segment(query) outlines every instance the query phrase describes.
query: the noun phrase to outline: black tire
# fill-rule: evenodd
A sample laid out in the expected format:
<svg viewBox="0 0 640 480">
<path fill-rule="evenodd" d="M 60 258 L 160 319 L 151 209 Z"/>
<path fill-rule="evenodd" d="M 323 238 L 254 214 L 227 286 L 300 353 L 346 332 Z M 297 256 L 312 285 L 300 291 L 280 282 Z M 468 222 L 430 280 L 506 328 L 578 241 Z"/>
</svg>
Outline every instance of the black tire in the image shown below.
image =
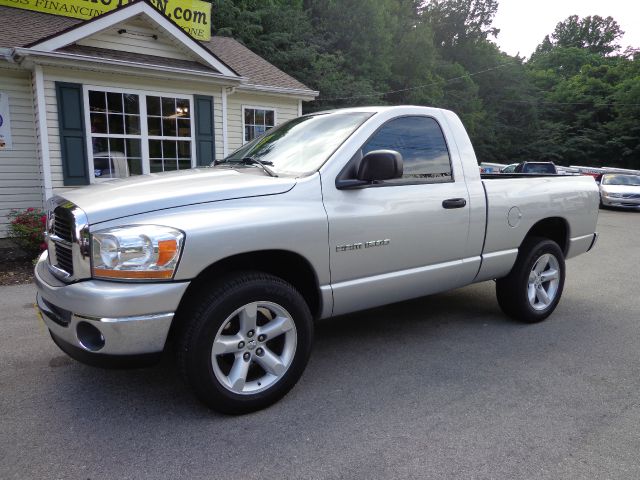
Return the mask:
<svg viewBox="0 0 640 480">
<path fill-rule="evenodd" d="M 546 319 L 556 308 L 562 295 L 565 277 L 565 265 L 563 253 L 558 244 L 551 240 L 539 237 L 526 238 L 519 250 L 516 262 L 510 273 L 506 277 L 496 280 L 496 292 L 498 303 L 505 314 L 519 321 L 527 323 L 535 323 Z M 534 301 L 535 307 L 529 299 L 529 276 L 536 262 L 547 253 L 553 256 L 558 263 L 558 281 L 552 301 L 542 308 L 543 300 L 538 301 L 537 293 Z M 540 286 L 549 288 L 551 282 L 545 282 Z"/>
<path fill-rule="evenodd" d="M 293 286 L 278 277 L 258 272 L 244 272 L 225 277 L 208 289 L 201 290 L 202 298 L 187 317 L 179 320 L 184 323 L 179 328 L 177 350 L 178 363 L 183 377 L 190 386 L 199 400 L 212 409 L 225 414 L 242 414 L 262 409 L 278 401 L 296 384 L 306 367 L 313 343 L 313 322 L 309 308 L 302 296 Z M 218 357 L 212 360 L 212 351 L 214 340 L 225 324 L 229 325 L 229 317 L 240 308 L 253 302 L 271 302 L 285 309 L 295 326 L 293 330 L 296 338 L 295 351 L 288 367 L 275 383 L 265 390 L 254 393 L 235 393 L 215 376 L 213 363 Z M 256 354 L 257 350 L 250 353 Z"/>
</svg>

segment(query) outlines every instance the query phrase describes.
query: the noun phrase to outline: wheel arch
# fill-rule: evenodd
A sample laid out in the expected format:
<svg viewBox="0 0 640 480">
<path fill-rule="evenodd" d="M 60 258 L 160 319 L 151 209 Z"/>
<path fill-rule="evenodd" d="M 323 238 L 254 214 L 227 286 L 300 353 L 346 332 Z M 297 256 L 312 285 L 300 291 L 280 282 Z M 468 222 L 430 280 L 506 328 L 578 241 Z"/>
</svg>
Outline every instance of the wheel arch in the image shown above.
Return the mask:
<svg viewBox="0 0 640 480">
<path fill-rule="evenodd" d="M 557 243 L 565 256 L 567 255 L 569 248 L 570 228 L 567 220 L 561 217 L 549 217 L 539 221 L 532 226 L 524 237 L 520 247 L 528 239 L 532 237 L 541 237 L 550 239 Z"/>
<path fill-rule="evenodd" d="M 322 301 L 317 274 L 308 260 L 298 253 L 286 250 L 260 250 L 237 254 L 219 260 L 203 269 L 191 282 L 178 307 L 178 312 L 184 312 L 203 288 L 227 274 L 240 271 L 259 271 L 279 277 L 288 282 L 298 290 L 305 300 L 314 318 L 318 318 L 322 310 Z"/>
</svg>

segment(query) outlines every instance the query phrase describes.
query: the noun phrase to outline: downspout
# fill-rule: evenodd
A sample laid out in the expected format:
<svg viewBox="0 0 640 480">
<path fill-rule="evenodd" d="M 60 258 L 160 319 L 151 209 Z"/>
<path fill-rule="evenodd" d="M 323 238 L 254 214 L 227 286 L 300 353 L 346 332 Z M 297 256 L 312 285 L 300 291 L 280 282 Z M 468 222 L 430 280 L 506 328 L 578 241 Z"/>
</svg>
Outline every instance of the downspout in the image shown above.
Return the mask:
<svg viewBox="0 0 640 480">
<path fill-rule="evenodd" d="M 44 86 L 44 77 L 41 65 L 35 65 L 33 71 L 35 88 L 37 112 L 39 147 L 41 157 L 44 188 L 45 197 L 45 201 L 53 196 L 51 168 L 48 132 L 46 114 L 46 102 Z"/>
<path fill-rule="evenodd" d="M 235 87 L 222 87 L 222 124 L 223 146 L 223 158 L 228 156 L 229 153 L 228 148 L 228 117 L 227 96 L 235 93 Z"/>
</svg>

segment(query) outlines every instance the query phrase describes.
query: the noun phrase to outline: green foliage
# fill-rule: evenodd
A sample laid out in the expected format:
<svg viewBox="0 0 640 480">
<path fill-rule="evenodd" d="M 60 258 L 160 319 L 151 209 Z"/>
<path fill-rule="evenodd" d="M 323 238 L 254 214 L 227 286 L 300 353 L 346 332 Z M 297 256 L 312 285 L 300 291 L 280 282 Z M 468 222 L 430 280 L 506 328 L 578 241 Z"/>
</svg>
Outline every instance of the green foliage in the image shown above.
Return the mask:
<svg viewBox="0 0 640 480">
<path fill-rule="evenodd" d="M 505 54 L 490 40 L 500 32 L 492 25 L 499 0 L 213 0 L 215 34 L 232 36 L 281 69 L 321 93 L 316 101 L 305 104 L 306 112 L 350 106 L 390 104 L 416 104 L 452 109 L 460 116 L 473 141 L 479 161 L 515 162 L 523 160 L 552 160 L 560 164 L 607 165 L 640 168 L 640 54 L 631 47 L 620 55 L 618 42 L 623 32 L 613 18 L 571 16 L 558 24 L 528 61 Z"/>
<path fill-rule="evenodd" d="M 532 149 L 537 157 L 550 151 L 560 164 L 603 165 L 640 169 L 640 122 L 640 60 L 621 56 L 605 56 L 574 47 L 556 47 L 546 54 L 539 50 L 528 65 L 533 82 L 539 89 L 540 114 L 544 119 Z"/>
<path fill-rule="evenodd" d="M 425 4 L 424 11 L 424 18 L 431 26 L 435 34 L 434 38 L 436 46 L 452 52 L 457 46 L 469 43 L 473 43 L 485 40 L 490 36 L 496 36 L 500 30 L 492 26 L 493 19 L 497 11 L 498 5 L 498 0 L 433 0 Z"/>
<path fill-rule="evenodd" d="M 581 19 L 576 14 L 563 21 L 558 23 L 551 37 L 546 36 L 541 45 L 538 47 L 537 52 L 547 52 L 556 47 L 565 48 L 570 47 L 585 49 L 589 52 L 604 55 L 610 54 L 620 49 L 619 45 L 615 43 L 624 33 L 616 21 L 611 16 L 603 18 L 597 15 L 585 17 Z"/>
<path fill-rule="evenodd" d="M 46 225 L 46 216 L 45 212 L 39 209 L 31 208 L 23 210 L 12 209 L 8 215 L 9 221 L 9 237 L 26 252 L 34 255 L 46 249 L 46 245 L 44 241 L 44 236 Z"/>
</svg>

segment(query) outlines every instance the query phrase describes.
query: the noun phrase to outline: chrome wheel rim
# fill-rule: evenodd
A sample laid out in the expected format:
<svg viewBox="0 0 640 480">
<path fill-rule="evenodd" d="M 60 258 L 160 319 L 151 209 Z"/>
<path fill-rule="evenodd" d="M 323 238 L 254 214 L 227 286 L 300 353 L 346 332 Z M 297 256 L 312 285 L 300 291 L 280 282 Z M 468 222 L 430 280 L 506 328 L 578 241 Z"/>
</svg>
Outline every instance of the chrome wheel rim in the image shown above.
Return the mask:
<svg viewBox="0 0 640 480">
<path fill-rule="evenodd" d="M 556 298 L 560 281 L 560 269 L 558 259 L 553 255 L 548 253 L 539 257 L 535 263 L 529 275 L 527 291 L 528 300 L 532 308 L 537 311 L 544 310 L 550 306 Z"/>
<path fill-rule="evenodd" d="M 286 309 L 276 303 L 265 301 L 257 301 L 242 306 L 225 319 L 215 337 L 211 351 L 211 362 L 216 379 L 228 390 L 236 394 L 246 395 L 259 393 L 271 387 L 283 377 L 291 365 L 295 354 L 297 342 L 297 334 L 294 321 Z"/>
</svg>

